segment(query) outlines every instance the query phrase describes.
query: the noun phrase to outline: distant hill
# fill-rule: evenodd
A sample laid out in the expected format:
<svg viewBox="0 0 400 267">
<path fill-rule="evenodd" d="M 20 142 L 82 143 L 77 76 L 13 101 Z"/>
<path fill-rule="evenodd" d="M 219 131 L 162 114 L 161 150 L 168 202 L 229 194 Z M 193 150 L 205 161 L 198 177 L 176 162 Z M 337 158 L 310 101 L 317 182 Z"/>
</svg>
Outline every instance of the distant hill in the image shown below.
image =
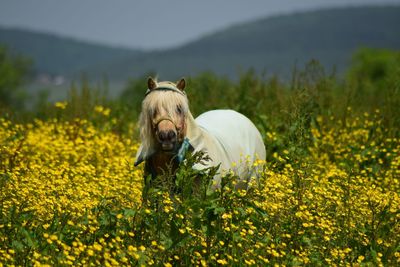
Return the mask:
<svg viewBox="0 0 400 267">
<path fill-rule="evenodd" d="M 330 70 L 335 65 L 339 72 L 343 71 L 349 63 L 352 53 L 359 47 L 372 47 L 379 48 L 400 49 L 400 5 L 387 7 L 360 7 L 323 10 L 280 16 L 270 17 L 243 24 L 238 25 L 219 31 L 177 48 L 164 51 L 145 53 L 117 63 L 107 69 L 118 70 L 113 76 L 123 78 L 129 76 L 142 74 L 149 71 L 153 71 L 159 73 L 161 77 L 174 78 L 184 75 L 191 75 L 207 69 L 223 75 L 234 76 L 241 70 L 252 68 L 272 74 L 288 76 L 296 62 L 300 66 L 312 59 L 317 59 Z"/>
<path fill-rule="evenodd" d="M 5 45 L 15 53 L 20 53 L 33 59 L 36 72 L 41 73 L 46 73 L 52 75 L 69 75 L 83 71 L 95 65 L 108 63 L 123 60 L 124 58 L 133 56 L 139 53 L 138 51 L 120 48 L 116 48 L 103 45 L 89 43 L 69 38 L 43 33 L 19 29 L 0 28 L 0 45 Z"/>
<path fill-rule="evenodd" d="M 359 47 L 368 47 L 400 49 L 400 6 L 375 7 L 371 6 L 320 10 L 265 18 L 250 22 L 233 26 L 208 35 L 182 46 L 167 50 L 142 52 L 133 50 L 112 48 L 49 35 L 17 30 L 0 29 L 0 43 L 6 43 L 14 49 L 30 56 L 35 60 L 38 71 L 53 73 L 76 74 L 83 70 L 96 79 L 106 73 L 110 80 L 123 81 L 130 77 L 137 77 L 150 72 L 158 73 L 161 78 L 170 79 L 192 75 L 209 70 L 218 74 L 235 77 L 240 69 L 245 71 L 249 68 L 288 77 L 295 63 L 301 67 L 304 63 L 312 59 L 317 59 L 330 70 L 335 65 L 340 73 L 347 67 L 352 53 Z"/>
</svg>

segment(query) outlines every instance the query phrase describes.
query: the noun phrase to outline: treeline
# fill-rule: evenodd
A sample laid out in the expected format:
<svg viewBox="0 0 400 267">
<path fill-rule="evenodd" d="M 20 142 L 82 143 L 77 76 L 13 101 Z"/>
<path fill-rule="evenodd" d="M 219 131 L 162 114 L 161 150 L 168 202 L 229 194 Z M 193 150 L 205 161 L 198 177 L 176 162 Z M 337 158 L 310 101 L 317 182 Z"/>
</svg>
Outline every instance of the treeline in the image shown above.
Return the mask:
<svg viewBox="0 0 400 267">
<path fill-rule="evenodd" d="M 326 115 L 345 120 L 346 116 L 379 110 L 385 124 L 394 136 L 399 136 L 400 120 L 399 112 L 400 102 L 400 52 L 396 51 L 363 48 L 357 51 L 353 56 L 351 66 L 344 77 L 338 77 L 335 72 L 327 73 L 319 62 L 312 59 L 306 66 L 292 66 L 292 79 L 288 82 L 284 82 L 277 77 L 269 77 L 257 74 L 252 69 L 240 74 L 239 80 L 235 81 L 209 73 L 204 73 L 194 77 L 187 77 L 187 89 L 191 110 L 195 116 L 209 109 L 226 108 L 234 109 L 248 116 L 265 132 L 272 127 L 284 131 L 299 131 L 298 127 L 307 129 L 318 115 Z M 30 61 L 19 56 L 11 56 L 5 48 L 0 48 L 0 108 L 3 116 L 16 120 L 29 120 L 33 118 L 47 119 L 55 116 L 68 120 L 77 117 L 95 120 L 93 110 L 97 106 L 102 106 L 111 110 L 110 116 L 116 119 L 115 130 L 123 132 L 127 123 L 136 121 L 146 87 L 146 77 L 129 80 L 121 96 L 113 99 L 107 93 L 109 89 L 106 81 L 94 86 L 85 79 L 71 85 L 62 114 L 58 107 L 48 101 L 44 93 L 28 111 L 23 104 L 32 98 L 23 90 L 24 82 L 30 74 Z M 169 77 L 160 77 L 161 81 Z"/>
</svg>

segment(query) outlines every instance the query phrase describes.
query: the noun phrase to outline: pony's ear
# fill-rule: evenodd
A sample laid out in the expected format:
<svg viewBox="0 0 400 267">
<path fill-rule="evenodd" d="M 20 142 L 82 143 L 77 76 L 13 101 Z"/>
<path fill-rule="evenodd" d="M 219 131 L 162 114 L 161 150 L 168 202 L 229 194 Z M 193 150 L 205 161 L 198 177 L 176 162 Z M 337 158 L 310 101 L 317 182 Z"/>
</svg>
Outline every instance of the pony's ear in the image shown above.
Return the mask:
<svg viewBox="0 0 400 267">
<path fill-rule="evenodd" d="M 177 82 L 176 85 L 176 86 L 179 90 L 184 91 L 184 90 L 186 86 L 186 82 L 184 78 L 183 78 Z"/>
<path fill-rule="evenodd" d="M 157 86 L 157 82 L 151 77 L 149 77 L 147 82 L 148 88 L 148 89 L 152 90 L 156 88 Z"/>
</svg>

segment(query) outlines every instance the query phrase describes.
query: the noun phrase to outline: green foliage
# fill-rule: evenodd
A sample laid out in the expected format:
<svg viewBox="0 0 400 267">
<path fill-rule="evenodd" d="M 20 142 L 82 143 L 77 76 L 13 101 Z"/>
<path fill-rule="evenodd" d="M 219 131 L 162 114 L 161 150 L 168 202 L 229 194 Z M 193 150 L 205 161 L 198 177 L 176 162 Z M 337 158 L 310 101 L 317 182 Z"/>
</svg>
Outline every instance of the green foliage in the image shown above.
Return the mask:
<svg viewBox="0 0 400 267">
<path fill-rule="evenodd" d="M 96 115 L 95 108 L 100 106 L 109 108 L 112 104 L 108 96 L 108 88 L 107 81 L 105 81 L 101 84 L 95 85 L 89 82 L 85 76 L 82 76 L 80 81 L 78 84 L 72 83 L 67 93 L 67 98 L 63 101 L 58 101 L 54 103 L 48 101 L 48 95 L 45 90 L 39 93 L 42 94 L 32 112 L 37 118 L 49 118 L 56 117 L 63 120 L 72 120 L 76 118 L 86 119 L 88 120 L 95 121 Z"/>
<path fill-rule="evenodd" d="M 21 86 L 24 82 L 28 73 L 30 65 L 30 61 L 25 58 L 21 56 L 17 56 L 13 55 L 9 52 L 7 48 L 0 46 L 0 111 L 1 111 L 7 108 L 22 108 L 23 106 L 24 95 L 22 89 L 21 91 Z"/>
<path fill-rule="evenodd" d="M 362 109 L 366 102 L 373 108 L 377 108 L 384 111 L 385 119 L 390 128 L 395 128 L 399 127 L 400 123 L 399 109 L 400 105 L 400 52 L 382 49 L 373 49 L 363 48 L 353 55 L 353 62 L 348 74 L 348 80 L 352 87 L 350 92 L 349 105 Z"/>
<path fill-rule="evenodd" d="M 353 82 L 357 82 L 359 87 L 364 87 L 367 92 L 374 89 L 378 91 L 385 88 L 388 82 L 398 76 L 400 69 L 400 52 L 382 49 L 362 48 L 354 54 L 352 66 L 349 72 L 349 77 Z"/>
<path fill-rule="evenodd" d="M 138 116 L 141 109 L 141 104 L 145 93 L 147 88 L 146 81 L 149 76 L 155 77 L 156 76 L 153 72 L 148 75 L 145 75 L 138 79 L 130 79 L 127 83 L 124 90 L 118 99 L 120 103 L 119 103 L 125 111 L 125 113 L 130 114 L 130 119 L 137 119 Z"/>
</svg>

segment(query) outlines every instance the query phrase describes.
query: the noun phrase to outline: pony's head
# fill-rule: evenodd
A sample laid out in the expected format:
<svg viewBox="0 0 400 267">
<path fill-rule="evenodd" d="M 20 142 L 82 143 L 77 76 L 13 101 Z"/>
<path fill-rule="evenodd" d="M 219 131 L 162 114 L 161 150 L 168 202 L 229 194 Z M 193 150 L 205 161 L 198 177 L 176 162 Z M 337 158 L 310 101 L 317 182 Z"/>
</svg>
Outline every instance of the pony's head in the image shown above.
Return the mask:
<svg viewBox="0 0 400 267">
<path fill-rule="evenodd" d="M 186 131 L 186 125 L 185 120 L 186 116 L 189 111 L 188 100 L 184 91 L 186 83 L 184 79 L 182 79 L 176 83 L 168 82 L 158 82 L 149 76 L 147 84 L 148 88 L 142 103 L 142 109 L 139 120 L 140 134 L 142 144 L 137 156 L 137 164 L 146 159 L 152 154 L 157 151 L 161 151 L 171 153 L 177 150 L 185 137 Z"/>
</svg>

